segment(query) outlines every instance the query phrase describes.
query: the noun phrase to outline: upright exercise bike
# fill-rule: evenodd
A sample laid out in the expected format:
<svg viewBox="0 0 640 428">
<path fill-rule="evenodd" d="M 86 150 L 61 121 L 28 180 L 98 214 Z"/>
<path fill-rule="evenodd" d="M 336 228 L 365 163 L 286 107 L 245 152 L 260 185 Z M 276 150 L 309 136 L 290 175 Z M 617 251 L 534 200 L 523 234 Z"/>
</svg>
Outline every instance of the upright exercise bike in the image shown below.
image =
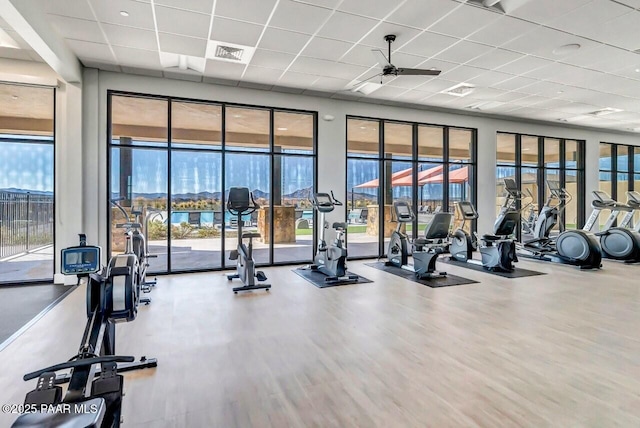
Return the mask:
<svg viewBox="0 0 640 428">
<path fill-rule="evenodd" d="M 418 279 L 429 279 L 437 277 L 446 276 L 447 272 L 438 272 L 435 267 L 438 256 L 444 253 L 449 243 L 449 231 L 453 217 L 452 213 L 440 212 L 433 214 L 431 222 L 425 229 L 424 236 L 415 239 L 411 242 L 412 246 L 413 265 L 408 264 L 408 246 L 409 240 L 407 235 L 403 230 L 404 225 L 413 223 L 416 218 L 410 205 L 403 201 L 394 202 L 394 209 L 398 225 L 391 236 L 387 252 L 387 266 L 393 266 L 413 272 Z"/>
<path fill-rule="evenodd" d="M 342 283 L 357 282 L 360 276 L 347 273 L 346 258 L 347 260 L 347 249 L 344 245 L 343 238 L 347 228 L 346 223 L 342 222 L 333 222 L 332 227 L 336 232 L 336 237 L 332 245 L 328 246 L 325 237 L 325 230 L 329 227 L 325 219 L 326 214 L 332 212 L 336 206 L 343 206 L 342 202 L 338 201 L 331 191 L 331 195 L 324 193 L 313 193 L 311 202 L 314 208 L 318 211 L 320 228 L 317 250 L 311 269 L 326 275 L 325 283 L 329 284 Z"/>
<path fill-rule="evenodd" d="M 582 269 L 597 269 L 601 267 L 601 260 L 602 256 L 600 244 L 594 234 L 585 230 L 564 230 L 556 237 L 551 237 L 550 232 L 558 222 L 558 217 L 572 198 L 569 192 L 559 186 L 559 182 L 548 180 L 547 184 L 549 195 L 538 216 L 534 230 L 534 238 L 524 241 L 519 246 L 518 255 L 538 260 L 574 265 Z"/>
<path fill-rule="evenodd" d="M 66 275 L 78 275 L 78 283 L 86 283 L 86 304 L 88 319 L 78 353 L 68 361 L 23 375 L 24 381 L 38 378 L 37 387 L 26 395 L 24 405 L 31 412 L 22 414 L 13 424 L 12 428 L 43 427 L 80 427 L 115 428 L 120 426 L 124 378 L 118 373 L 157 366 L 157 359 L 142 357 L 138 363 L 132 356 L 119 356 L 115 354 L 115 323 L 133 321 L 137 313 L 137 288 L 133 285 L 136 277 L 134 255 L 117 255 L 112 258 L 121 262 L 110 262 L 108 267 L 100 272 L 100 247 L 86 246 L 86 236 L 80 235 L 80 246 L 61 250 L 61 272 Z M 71 374 L 55 374 L 60 371 L 71 369 Z M 60 384 L 69 383 L 64 395 Z M 132 281 L 118 281 L 122 277 L 132 277 Z"/>
<path fill-rule="evenodd" d="M 602 231 L 594 233 L 600 238 L 600 244 L 603 257 L 628 263 L 635 263 L 640 262 L 640 233 L 626 228 L 623 225 L 628 222 L 627 218 L 632 219 L 634 210 L 630 205 L 616 202 L 605 191 L 593 191 L 592 212 L 583 229 L 591 232 L 598 222 L 599 216 L 602 210 L 606 209 L 610 210 L 610 214 L 604 226 Z M 621 227 L 615 227 L 613 226 L 617 219 L 620 212 L 625 212 L 626 215 L 622 222 Z"/>
<path fill-rule="evenodd" d="M 233 215 L 237 216 L 237 249 L 231 251 L 229 259 L 237 261 L 236 270 L 236 274 L 227 275 L 228 281 L 236 278 L 240 279 L 244 285 L 240 287 L 233 288 L 235 295 L 240 291 L 246 291 L 262 289 L 269 290 L 272 285 L 261 283 L 267 280 L 267 278 L 263 271 L 256 271 L 253 256 L 253 238 L 260 238 L 260 234 L 256 232 L 243 232 L 243 223 L 242 216 L 254 213 L 260 206 L 255 201 L 252 193 L 245 187 L 232 187 L 229 191 L 227 205 L 227 210 Z M 244 244 L 244 238 L 249 238 L 249 246 Z M 260 283 L 256 283 L 256 278 Z"/>
<path fill-rule="evenodd" d="M 493 234 L 485 234 L 480 239 L 476 236 L 471 235 L 464 230 L 464 224 L 468 221 L 472 221 L 478 218 L 477 211 L 470 201 L 459 201 L 456 206 L 463 220 L 462 226 L 454 232 L 450 247 L 451 261 L 463 262 L 482 266 L 486 270 L 498 272 L 512 272 L 515 268 L 513 263 L 517 261 L 515 240 L 514 236 L 519 222 L 520 211 L 517 207 L 518 201 L 522 200 L 522 194 L 512 179 L 504 179 L 507 194 L 494 224 Z M 481 262 L 472 258 L 473 252 L 476 248 L 481 252 Z"/>
<path fill-rule="evenodd" d="M 640 210 L 640 193 L 636 191 L 627 191 L 627 204 L 631 209 L 631 211 L 627 212 L 624 217 L 620 224 L 621 227 L 625 227 L 633 230 L 638 233 L 640 233 L 640 221 L 633 225 L 633 220 L 634 214 Z"/>
</svg>

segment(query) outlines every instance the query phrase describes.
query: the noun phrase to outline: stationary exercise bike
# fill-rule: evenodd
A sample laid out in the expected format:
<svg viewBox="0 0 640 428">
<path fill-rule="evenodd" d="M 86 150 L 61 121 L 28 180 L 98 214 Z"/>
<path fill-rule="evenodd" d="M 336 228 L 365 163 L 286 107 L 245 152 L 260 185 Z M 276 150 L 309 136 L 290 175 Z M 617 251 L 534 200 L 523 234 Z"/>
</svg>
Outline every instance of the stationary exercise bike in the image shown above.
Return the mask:
<svg viewBox="0 0 640 428">
<path fill-rule="evenodd" d="M 61 272 L 66 275 L 77 275 L 79 282 L 86 284 L 86 299 L 88 319 L 78 353 L 68 361 L 29 373 L 22 378 L 26 381 L 38 378 L 37 387 L 26 395 L 24 405 L 29 411 L 19 416 L 13 424 L 12 428 L 51 427 L 79 427 L 112 428 L 120 426 L 124 379 L 119 373 L 157 366 L 157 359 L 142 357 L 137 363 L 132 356 L 119 356 L 115 354 L 115 323 L 133 321 L 136 317 L 138 300 L 135 279 L 128 281 L 118 281 L 124 277 L 136 277 L 135 255 L 118 255 L 113 257 L 108 266 L 100 272 L 100 247 L 87 246 L 85 235 L 80 235 L 80 246 L 61 250 Z M 56 374 L 57 371 L 72 369 L 70 374 Z M 68 382 L 68 386 L 65 395 L 60 385 Z"/>
<path fill-rule="evenodd" d="M 227 205 L 227 210 L 232 214 L 237 216 L 237 249 L 230 252 L 229 260 L 237 260 L 236 274 L 227 275 L 228 281 L 236 278 L 240 279 L 244 285 L 240 287 L 233 288 L 233 292 L 236 294 L 240 291 L 246 291 L 262 289 L 269 290 L 272 286 L 261 282 L 268 280 L 263 271 L 256 271 L 253 256 L 253 238 L 260 238 L 260 234 L 256 232 L 243 232 L 243 223 L 242 216 L 250 214 L 261 208 L 255 201 L 252 193 L 245 187 L 232 187 L 229 191 Z M 249 242 L 248 246 L 244 244 L 244 238 L 248 238 Z M 260 284 L 255 283 L 257 278 Z"/>
<path fill-rule="evenodd" d="M 313 207 L 319 212 L 319 223 L 320 227 L 317 252 L 314 258 L 314 262 L 309 268 L 326 275 L 325 283 L 330 284 L 341 283 L 358 282 L 359 275 L 347 274 L 346 260 L 347 258 L 347 249 L 344 245 L 342 236 L 346 233 L 347 225 L 343 222 L 333 222 L 332 227 L 336 232 L 336 238 L 330 247 L 328 246 L 325 239 L 325 230 L 329 227 L 325 219 L 326 214 L 333 211 L 336 206 L 344 205 L 334 197 L 333 192 L 331 194 L 323 193 L 314 193 L 311 200 Z"/>
<path fill-rule="evenodd" d="M 602 231 L 594 233 L 600 238 L 600 244 L 603 257 L 616 260 L 623 261 L 626 263 L 635 263 L 640 262 L 640 233 L 623 227 L 627 218 L 632 219 L 634 209 L 628 205 L 616 202 L 605 191 L 593 191 L 592 212 L 583 229 L 590 232 L 598 222 L 600 212 L 604 209 L 610 210 L 610 214 L 606 222 Z M 621 227 L 613 227 L 614 222 L 616 221 L 620 212 L 625 212 L 626 216 L 623 220 Z"/>
<path fill-rule="evenodd" d="M 597 238 L 594 234 L 585 230 L 564 230 L 556 237 L 551 237 L 550 232 L 558 222 L 558 217 L 572 198 L 571 194 L 565 189 L 560 187 L 559 182 L 548 180 L 547 184 L 549 195 L 538 216 L 534 230 L 534 238 L 522 242 L 518 248 L 520 256 L 545 261 L 574 265 L 582 269 L 597 269 L 601 267 L 601 248 Z"/>
<path fill-rule="evenodd" d="M 459 201 L 456 206 L 463 219 L 462 227 L 458 228 L 453 234 L 453 238 L 450 247 L 451 260 L 479 265 L 490 271 L 501 272 L 513 272 L 515 268 L 514 263 L 518 261 L 516 254 L 516 248 L 514 235 L 519 222 L 520 211 L 517 207 L 517 202 L 521 200 L 523 196 L 512 179 L 504 179 L 507 194 L 494 224 L 493 234 L 485 234 L 479 240 L 476 234 L 475 238 L 464 230 L 465 222 L 477 219 L 478 215 L 472 203 L 468 201 Z M 481 262 L 472 258 L 473 252 L 476 248 L 481 252 Z"/>
<path fill-rule="evenodd" d="M 144 233 L 148 228 L 148 221 L 145 221 L 145 230 L 143 230 L 140 218 L 143 214 L 143 210 L 137 210 L 132 207 L 131 211 L 132 219 L 124 208 L 118 202 L 127 199 L 122 197 L 110 200 L 111 204 L 119 210 L 127 222 L 115 224 L 117 229 L 125 229 L 126 241 L 125 250 L 125 254 L 133 254 L 137 257 L 137 261 L 136 280 L 141 292 L 148 293 L 157 285 L 157 279 L 147 282 L 147 270 L 149 266 L 149 259 L 158 257 L 149 253 L 148 244 Z M 141 298 L 139 302 L 148 305 L 152 300 L 148 298 Z"/>
<path fill-rule="evenodd" d="M 412 224 L 416 218 L 410 205 L 402 200 L 393 204 L 398 225 L 392 234 L 387 251 L 387 261 L 385 265 L 398 267 L 413 272 L 418 279 L 429 279 L 437 277 L 446 276 L 447 272 L 438 272 L 435 267 L 438 256 L 444 253 L 449 243 L 448 236 L 453 214 L 444 212 L 439 212 L 432 215 L 432 220 L 425 229 L 423 237 L 417 238 L 410 242 L 408 236 L 403 230 L 403 225 Z M 408 242 L 412 244 L 413 265 L 408 264 Z"/>
</svg>

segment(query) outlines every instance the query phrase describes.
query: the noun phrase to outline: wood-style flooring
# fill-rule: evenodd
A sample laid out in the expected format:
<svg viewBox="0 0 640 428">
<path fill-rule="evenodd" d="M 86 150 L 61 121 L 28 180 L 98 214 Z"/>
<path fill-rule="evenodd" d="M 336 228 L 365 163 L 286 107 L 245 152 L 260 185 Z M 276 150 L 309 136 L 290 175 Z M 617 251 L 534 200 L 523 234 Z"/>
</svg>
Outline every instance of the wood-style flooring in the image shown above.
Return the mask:
<svg viewBox="0 0 640 428">
<path fill-rule="evenodd" d="M 350 269 L 375 283 L 318 289 L 290 271 L 291 267 L 266 268 L 272 290 L 234 295 L 223 272 L 160 277 L 151 306 L 142 307 L 136 322 L 118 325 L 117 353 L 158 358 L 159 367 L 125 375 L 124 427 L 570 427 L 640 427 L 640 266 L 606 262 L 603 271 L 583 272 L 569 266 L 523 261 L 518 265 L 549 274 L 512 280 L 444 264 L 438 268 L 482 283 L 432 289 L 366 266 L 361 262 L 349 262 Z M 0 354 L 0 403 L 21 403 L 35 382 L 23 382 L 21 376 L 28 371 L 66 360 L 76 352 L 85 322 L 84 290 L 79 288 Z M 16 416 L 0 413 L 0 426 L 9 426 Z"/>
</svg>

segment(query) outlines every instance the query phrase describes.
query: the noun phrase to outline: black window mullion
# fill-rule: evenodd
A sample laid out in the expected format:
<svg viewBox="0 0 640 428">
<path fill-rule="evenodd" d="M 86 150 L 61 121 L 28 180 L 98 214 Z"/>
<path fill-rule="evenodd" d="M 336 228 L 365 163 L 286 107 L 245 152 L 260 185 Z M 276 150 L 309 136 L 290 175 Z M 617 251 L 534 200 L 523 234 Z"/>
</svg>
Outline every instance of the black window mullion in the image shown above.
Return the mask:
<svg viewBox="0 0 640 428">
<path fill-rule="evenodd" d="M 222 189 L 221 196 L 221 214 L 222 218 L 221 221 L 222 225 L 221 230 L 221 262 L 220 266 L 225 269 L 226 265 L 225 255 L 226 251 L 225 245 L 226 237 L 226 223 L 225 219 L 226 205 L 226 105 L 222 103 L 221 110 L 221 176 Z"/>
<path fill-rule="evenodd" d="M 269 221 L 269 232 L 270 236 L 269 243 L 269 264 L 273 264 L 274 260 L 274 206 L 275 176 L 276 171 L 274 171 L 275 160 L 274 137 L 274 110 L 270 108 L 269 115 L 269 136 L 270 158 L 270 186 Z M 281 169 L 277 173 L 282 174 Z"/>
<path fill-rule="evenodd" d="M 442 204 L 443 202 L 442 212 L 449 212 L 449 151 L 450 127 L 444 127 L 443 142 L 443 199 Z"/>
<path fill-rule="evenodd" d="M 168 98 L 168 108 L 167 113 L 168 117 L 167 126 L 167 165 L 168 169 L 167 174 L 167 206 L 168 217 L 167 238 L 167 272 L 171 273 L 172 252 L 171 250 L 172 230 L 171 226 L 172 204 L 172 189 L 171 185 L 172 181 L 172 160 L 171 153 L 172 128 L 171 124 L 172 100 Z"/>
<path fill-rule="evenodd" d="M 611 197 L 615 200 L 617 200 L 617 172 L 618 174 L 617 167 L 617 145 L 611 143 L 611 167 L 612 173 L 611 178 L 612 176 L 611 185 Z"/>
<path fill-rule="evenodd" d="M 385 196 L 386 183 L 387 177 L 385 177 L 385 162 L 386 162 L 384 150 L 384 121 L 380 120 L 378 121 L 379 141 L 379 180 L 378 203 L 378 227 L 379 231 L 378 236 L 378 256 L 385 256 L 386 250 L 384 247 L 384 240 L 385 236 L 384 229 L 384 212 L 386 203 Z"/>
<path fill-rule="evenodd" d="M 522 134 L 516 134 L 516 138 L 515 169 L 515 178 L 518 189 L 522 190 Z M 518 224 L 516 234 L 516 238 L 519 242 L 521 239 L 521 223 L 522 219 L 519 217 Z"/>
<path fill-rule="evenodd" d="M 412 226 L 412 237 L 415 239 L 418 235 L 418 182 L 418 165 L 417 161 L 418 157 L 418 126 L 415 122 L 412 127 L 412 190 L 413 210 L 416 214 Z"/>
</svg>

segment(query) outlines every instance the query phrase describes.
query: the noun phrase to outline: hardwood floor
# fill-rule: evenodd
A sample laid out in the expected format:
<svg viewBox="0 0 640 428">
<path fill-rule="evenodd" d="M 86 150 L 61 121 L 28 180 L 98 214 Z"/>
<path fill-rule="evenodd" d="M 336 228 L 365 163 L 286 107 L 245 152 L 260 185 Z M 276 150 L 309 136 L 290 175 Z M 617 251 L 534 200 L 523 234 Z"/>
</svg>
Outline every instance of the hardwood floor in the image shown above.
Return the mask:
<svg viewBox="0 0 640 428">
<path fill-rule="evenodd" d="M 640 427 L 640 267 L 607 262 L 602 272 L 582 272 L 570 266 L 521 261 L 519 266 L 550 274 L 512 280 L 445 264 L 438 267 L 482 283 L 432 289 L 365 266 L 363 262 L 351 262 L 349 268 L 375 283 L 318 289 L 291 272 L 289 267 L 264 269 L 274 289 L 235 296 L 222 273 L 161 277 L 150 307 L 142 307 L 136 322 L 118 325 L 117 353 L 158 357 L 158 368 L 125 375 L 124 422 L 126 427 L 406 427 L 582 427 Z M 84 325 L 84 290 L 76 291 L 0 354 L 0 403 L 21 403 L 33 384 L 20 380 L 25 372 L 69 358 L 76 350 Z M 16 416 L 0 414 L 0 426 L 8 426 Z"/>
</svg>

